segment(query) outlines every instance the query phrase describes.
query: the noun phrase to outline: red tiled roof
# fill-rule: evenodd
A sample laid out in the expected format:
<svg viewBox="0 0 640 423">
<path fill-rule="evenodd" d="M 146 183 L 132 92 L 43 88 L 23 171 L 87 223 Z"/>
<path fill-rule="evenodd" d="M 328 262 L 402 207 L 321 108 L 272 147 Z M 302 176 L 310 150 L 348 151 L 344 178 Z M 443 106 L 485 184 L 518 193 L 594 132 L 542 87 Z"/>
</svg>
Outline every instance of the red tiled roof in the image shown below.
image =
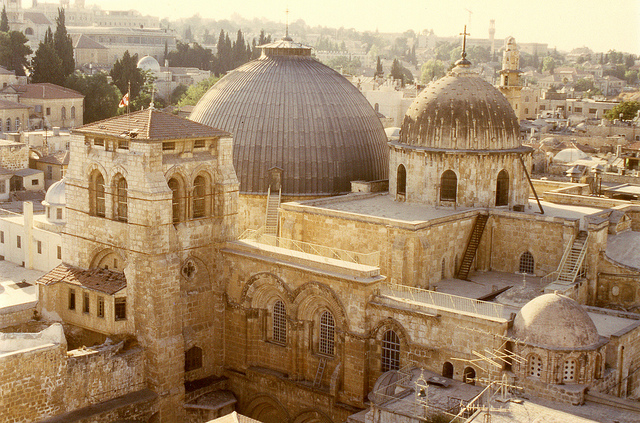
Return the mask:
<svg viewBox="0 0 640 423">
<path fill-rule="evenodd" d="M 76 91 L 50 83 L 37 83 L 35 84 L 18 85 L 12 84 L 3 89 L 3 91 L 11 88 L 16 91 L 21 98 L 46 99 L 84 98 L 84 95 Z"/>
<path fill-rule="evenodd" d="M 70 265 L 60 264 L 36 281 L 43 285 L 51 285 L 60 282 L 64 282 L 105 293 L 105 294 L 112 295 L 126 287 L 126 279 L 124 273 L 116 271 L 100 268 L 96 268 L 88 270 L 84 270 Z"/>
<path fill-rule="evenodd" d="M 73 130 L 75 132 L 119 137 L 131 134 L 131 138 L 146 140 L 168 140 L 175 139 L 231 136 L 228 132 L 202 124 L 168 113 L 153 109 L 144 110 L 114 117 L 82 126 Z"/>
</svg>

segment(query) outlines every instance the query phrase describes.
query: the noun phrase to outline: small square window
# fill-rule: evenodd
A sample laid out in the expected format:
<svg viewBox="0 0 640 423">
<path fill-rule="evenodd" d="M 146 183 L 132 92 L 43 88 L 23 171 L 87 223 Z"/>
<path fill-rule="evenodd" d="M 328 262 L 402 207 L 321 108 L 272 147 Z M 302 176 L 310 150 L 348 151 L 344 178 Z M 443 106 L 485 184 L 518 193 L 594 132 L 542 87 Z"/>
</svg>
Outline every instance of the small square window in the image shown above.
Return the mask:
<svg viewBox="0 0 640 423">
<path fill-rule="evenodd" d="M 83 298 L 83 312 L 85 313 L 89 313 L 90 311 L 90 302 L 89 293 L 85 292 L 84 291 Z"/>
<path fill-rule="evenodd" d="M 51 111 L 50 107 L 47 107 L 46 110 L 46 115 L 49 116 L 51 115 Z"/>
<path fill-rule="evenodd" d="M 162 147 L 163 151 L 171 151 L 175 150 L 175 142 L 163 142 Z"/>
<path fill-rule="evenodd" d="M 57 208 L 56 211 L 56 218 L 59 220 L 61 220 L 63 216 L 63 212 L 62 208 Z"/>
<path fill-rule="evenodd" d="M 33 179 L 32 181 L 31 179 L 32 186 L 36 186 L 39 185 L 39 180 L 37 179 Z"/>
<path fill-rule="evenodd" d="M 204 148 L 205 146 L 205 140 L 195 140 L 194 143 L 194 148 Z"/>
</svg>

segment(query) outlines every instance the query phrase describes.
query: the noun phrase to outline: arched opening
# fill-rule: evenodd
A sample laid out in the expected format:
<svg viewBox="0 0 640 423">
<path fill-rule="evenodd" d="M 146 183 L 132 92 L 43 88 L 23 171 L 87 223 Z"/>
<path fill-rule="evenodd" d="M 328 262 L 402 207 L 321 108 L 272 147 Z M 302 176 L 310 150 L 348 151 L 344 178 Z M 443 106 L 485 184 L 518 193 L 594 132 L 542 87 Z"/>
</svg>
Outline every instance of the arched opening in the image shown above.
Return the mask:
<svg viewBox="0 0 640 423">
<path fill-rule="evenodd" d="M 90 199 L 90 214 L 100 217 L 105 217 L 105 185 L 104 178 L 98 170 L 94 170 L 91 174 L 89 187 Z"/>
<path fill-rule="evenodd" d="M 115 179 L 115 183 L 114 185 L 115 189 L 114 198 L 114 219 L 119 221 L 126 222 L 128 221 L 128 205 L 127 184 L 126 179 L 121 175 L 117 175 Z"/>
<path fill-rule="evenodd" d="M 168 185 L 172 192 L 172 221 L 174 224 L 179 222 L 182 220 L 182 216 L 181 195 L 180 182 L 176 178 L 172 178 L 168 181 Z"/>
<path fill-rule="evenodd" d="M 114 270 L 122 272 L 124 270 L 126 263 L 119 254 L 114 251 L 110 249 L 105 249 L 95 255 L 91 262 L 91 268 L 102 268 L 110 270 Z"/>
<path fill-rule="evenodd" d="M 406 169 L 404 165 L 400 164 L 397 170 L 397 193 L 398 199 L 404 199 L 406 196 Z"/>
<path fill-rule="evenodd" d="M 70 116 L 73 120 L 76 116 L 76 110 L 75 106 L 72 106 L 70 112 Z"/>
<path fill-rule="evenodd" d="M 508 205 L 509 199 L 509 176 L 506 170 L 502 169 L 499 173 L 497 177 L 496 190 L 496 197 L 495 206 L 503 206 Z"/>
<path fill-rule="evenodd" d="M 519 273 L 534 274 L 534 269 L 535 265 L 533 256 L 528 250 L 521 255 L 519 265 Z"/>
<path fill-rule="evenodd" d="M 66 119 L 66 108 L 63 106 L 61 109 L 61 119 Z"/>
<path fill-rule="evenodd" d="M 464 369 L 463 376 L 463 382 L 468 384 L 475 385 L 476 372 L 475 371 L 472 367 L 467 367 Z"/>
<path fill-rule="evenodd" d="M 594 374 L 594 378 L 599 380 L 602 376 L 602 357 L 598 352 L 595 356 Z"/>
<path fill-rule="evenodd" d="M 286 344 L 287 329 L 286 324 L 286 310 L 283 302 L 279 300 L 275 302 L 273 309 L 273 341 L 282 344 Z"/>
<path fill-rule="evenodd" d="M 455 202 L 457 195 L 457 176 L 452 170 L 448 170 L 443 173 L 441 177 L 440 196 L 440 201 L 448 201 Z"/>
<path fill-rule="evenodd" d="M 34 31 L 31 27 L 27 27 L 24 32 L 25 34 L 25 35 L 29 36 L 30 35 L 34 35 Z"/>
<path fill-rule="evenodd" d="M 185 370 L 186 372 L 202 368 L 203 362 L 203 356 L 202 349 L 196 346 L 194 346 L 185 352 Z"/>
<path fill-rule="evenodd" d="M 193 197 L 193 218 L 198 218 L 205 217 L 206 213 L 206 190 L 207 186 L 205 176 L 200 175 L 195 178 L 194 182 Z"/>
<path fill-rule="evenodd" d="M 382 364 L 381 369 L 383 373 L 390 370 L 398 370 L 400 367 L 400 340 L 394 330 L 389 330 L 384 333 L 382 345 Z"/>
<path fill-rule="evenodd" d="M 319 352 L 322 354 L 329 355 L 333 356 L 335 349 L 335 321 L 333 315 L 328 311 L 324 311 L 321 315 L 320 321 L 319 340 Z"/>
<path fill-rule="evenodd" d="M 454 368 L 453 364 L 449 362 L 445 362 L 443 365 L 442 374 L 442 376 L 448 378 L 452 379 L 454 374 Z"/>
</svg>

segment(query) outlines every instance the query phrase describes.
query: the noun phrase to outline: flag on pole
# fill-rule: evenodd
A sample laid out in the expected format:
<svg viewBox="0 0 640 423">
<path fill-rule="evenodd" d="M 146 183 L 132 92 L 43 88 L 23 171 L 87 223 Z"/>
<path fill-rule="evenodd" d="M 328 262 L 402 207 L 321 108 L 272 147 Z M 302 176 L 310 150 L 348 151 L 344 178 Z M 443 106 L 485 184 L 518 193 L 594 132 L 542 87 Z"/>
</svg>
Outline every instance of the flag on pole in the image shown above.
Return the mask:
<svg viewBox="0 0 640 423">
<path fill-rule="evenodd" d="M 127 107 L 129 104 L 129 93 L 126 93 L 121 100 L 118 107 L 120 108 L 125 107 Z"/>
</svg>

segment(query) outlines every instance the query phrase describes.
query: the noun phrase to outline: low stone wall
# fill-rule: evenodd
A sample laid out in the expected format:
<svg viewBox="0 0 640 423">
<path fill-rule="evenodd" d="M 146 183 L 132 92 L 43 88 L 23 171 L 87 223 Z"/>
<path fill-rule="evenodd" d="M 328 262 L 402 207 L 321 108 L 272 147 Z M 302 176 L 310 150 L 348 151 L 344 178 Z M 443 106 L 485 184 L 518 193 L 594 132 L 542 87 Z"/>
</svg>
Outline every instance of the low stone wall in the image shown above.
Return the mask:
<svg viewBox="0 0 640 423">
<path fill-rule="evenodd" d="M 601 197 L 586 197 L 582 195 L 569 194 L 555 191 L 557 192 L 546 192 L 541 196 L 544 201 L 552 202 L 558 204 L 604 208 L 611 208 L 623 205 L 628 205 L 629 201 L 618 200 Z"/>
<path fill-rule="evenodd" d="M 16 325 L 30 320 L 34 315 L 38 302 L 34 301 L 29 303 L 25 303 L 10 307 L 7 307 L 0 309 L 0 329 L 10 326 Z"/>
<path fill-rule="evenodd" d="M 552 384 L 547 384 L 539 380 L 533 378 L 527 377 L 523 382 L 525 393 L 529 392 L 534 393 L 536 397 L 574 405 L 580 405 L 584 403 L 587 385 L 577 384 L 556 385 Z"/>
</svg>

